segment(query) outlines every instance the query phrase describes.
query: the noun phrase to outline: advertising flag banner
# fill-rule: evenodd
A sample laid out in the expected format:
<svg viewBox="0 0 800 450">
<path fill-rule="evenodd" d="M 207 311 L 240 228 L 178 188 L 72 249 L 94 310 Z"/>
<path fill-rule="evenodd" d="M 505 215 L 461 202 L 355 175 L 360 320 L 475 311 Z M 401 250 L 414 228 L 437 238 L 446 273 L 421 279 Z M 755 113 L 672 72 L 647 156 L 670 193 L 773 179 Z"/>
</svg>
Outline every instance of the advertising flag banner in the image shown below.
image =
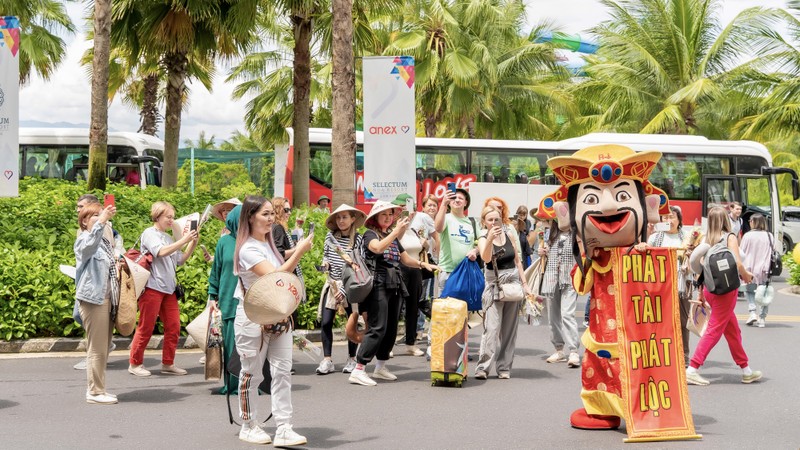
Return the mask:
<svg viewBox="0 0 800 450">
<path fill-rule="evenodd" d="M 0 80 L 0 197 L 17 197 L 19 190 L 19 59 L 20 31 L 18 18 L 11 16 L 0 16 Z"/>
<path fill-rule="evenodd" d="M 365 202 L 373 204 L 377 199 L 392 201 L 397 195 L 405 193 L 416 199 L 415 124 L 415 63 L 413 57 L 405 56 L 377 56 L 363 58 L 363 89 L 364 177 L 363 190 Z"/>
<path fill-rule="evenodd" d="M 625 248 L 613 248 L 616 269 L 614 277 L 620 360 L 620 373 L 625 419 L 628 437 L 627 442 L 699 439 L 700 435 L 696 434 L 692 418 L 685 375 L 677 283 L 676 249 L 650 248 L 643 253 Z"/>
</svg>

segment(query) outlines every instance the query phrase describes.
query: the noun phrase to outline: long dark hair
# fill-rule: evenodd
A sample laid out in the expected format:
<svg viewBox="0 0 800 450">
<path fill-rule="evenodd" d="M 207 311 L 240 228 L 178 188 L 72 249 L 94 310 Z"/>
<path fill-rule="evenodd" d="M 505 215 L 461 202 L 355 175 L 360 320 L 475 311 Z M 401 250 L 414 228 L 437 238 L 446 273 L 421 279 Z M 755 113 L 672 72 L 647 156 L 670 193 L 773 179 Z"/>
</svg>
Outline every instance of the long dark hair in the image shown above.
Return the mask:
<svg viewBox="0 0 800 450">
<path fill-rule="evenodd" d="M 250 220 L 269 200 L 261 196 L 249 195 L 245 200 L 241 207 L 241 211 L 239 219 L 239 226 L 236 238 L 236 243 L 233 261 L 233 270 L 235 275 L 239 275 L 239 254 L 241 247 L 251 236 Z M 271 235 L 271 227 L 267 230 L 266 241 L 278 260 L 282 264 L 284 260 L 277 248 Z"/>
<path fill-rule="evenodd" d="M 579 235 L 579 227 L 576 220 L 576 209 L 579 186 L 581 185 L 577 184 L 572 186 L 568 189 L 567 202 L 569 206 L 570 214 L 570 228 L 572 232 L 573 256 L 582 274 L 585 274 L 584 267 L 581 260 L 581 251 L 580 247 L 577 243 L 577 238 Z M 638 231 L 638 238 L 635 243 L 646 241 L 647 231 L 647 210 L 644 191 L 641 182 L 633 180 L 635 184 L 644 216 L 641 224 L 637 223 Z M 591 262 L 592 254 L 585 248 L 586 258 L 587 262 Z M 581 229 L 580 235 L 583 240 L 584 234 Z M 581 224 L 583 229 L 585 224 Z"/>
</svg>

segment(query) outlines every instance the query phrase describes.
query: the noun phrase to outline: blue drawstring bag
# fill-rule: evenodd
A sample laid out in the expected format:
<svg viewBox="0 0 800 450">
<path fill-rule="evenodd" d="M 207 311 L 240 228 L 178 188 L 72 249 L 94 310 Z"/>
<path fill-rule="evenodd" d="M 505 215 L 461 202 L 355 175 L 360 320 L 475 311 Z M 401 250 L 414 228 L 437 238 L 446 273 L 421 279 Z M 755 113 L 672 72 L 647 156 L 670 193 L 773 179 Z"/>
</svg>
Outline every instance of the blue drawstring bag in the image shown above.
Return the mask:
<svg viewBox="0 0 800 450">
<path fill-rule="evenodd" d="M 482 296 L 485 285 L 485 279 L 477 261 L 471 261 L 465 257 L 462 261 L 450 275 L 446 282 L 443 290 L 441 294 L 442 298 L 450 297 L 466 301 L 468 306 L 468 311 L 480 311 L 482 308 Z"/>
</svg>

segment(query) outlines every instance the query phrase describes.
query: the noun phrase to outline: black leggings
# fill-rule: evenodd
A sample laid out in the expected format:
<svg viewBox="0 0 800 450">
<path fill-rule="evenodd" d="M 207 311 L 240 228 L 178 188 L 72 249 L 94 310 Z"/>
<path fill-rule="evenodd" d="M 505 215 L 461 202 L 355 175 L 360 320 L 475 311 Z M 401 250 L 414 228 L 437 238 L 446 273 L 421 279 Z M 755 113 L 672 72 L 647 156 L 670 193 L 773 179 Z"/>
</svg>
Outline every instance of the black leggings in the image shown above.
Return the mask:
<svg viewBox="0 0 800 450">
<path fill-rule="evenodd" d="M 414 345 L 416 341 L 418 315 L 419 313 L 419 299 L 421 295 L 422 287 L 422 273 L 420 269 L 410 268 L 402 266 L 402 273 L 409 295 L 405 300 L 405 341 L 406 345 Z"/>
<path fill-rule="evenodd" d="M 396 339 L 399 316 L 400 300 L 400 291 L 396 289 L 387 289 L 380 285 L 375 285 L 366 300 L 359 305 L 359 312 L 367 312 L 368 316 L 367 321 L 369 327 L 358 350 L 356 359 L 359 364 L 368 364 L 375 356 L 379 360 L 387 361 Z"/>
<path fill-rule="evenodd" d="M 322 310 L 321 335 L 324 357 L 330 357 L 332 353 L 333 337 L 333 326 L 336 315 L 336 310 L 330 309 L 323 306 Z M 357 346 L 357 344 L 348 340 L 348 355 L 351 357 L 355 357 Z M 345 307 L 345 311 L 348 318 L 352 312 L 352 307 L 348 305 Z"/>
</svg>

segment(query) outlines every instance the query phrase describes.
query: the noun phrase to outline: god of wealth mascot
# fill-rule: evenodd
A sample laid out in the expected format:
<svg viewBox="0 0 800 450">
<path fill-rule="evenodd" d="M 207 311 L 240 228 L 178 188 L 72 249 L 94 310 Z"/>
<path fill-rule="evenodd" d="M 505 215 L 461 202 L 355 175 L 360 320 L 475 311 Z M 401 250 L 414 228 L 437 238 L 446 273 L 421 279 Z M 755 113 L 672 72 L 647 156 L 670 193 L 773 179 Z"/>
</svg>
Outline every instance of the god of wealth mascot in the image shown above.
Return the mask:
<svg viewBox="0 0 800 450">
<path fill-rule="evenodd" d="M 615 429 L 619 427 L 624 408 L 621 392 L 617 324 L 614 290 L 614 268 L 609 247 L 629 247 L 646 240 L 647 223 L 657 223 L 661 212 L 668 215 L 668 199 L 663 192 L 649 183 L 647 179 L 661 156 L 660 152 L 648 151 L 638 153 L 627 147 L 618 145 L 601 145 L 584 148 L 571 156 L 550 158 L 548 165 L 562 184 L 558 190 L 543 198 L 540 204 L 539 215 L 558 219 L 559 223 L 568 223 L 573 232 L 573 253 L 577 263 L 572 273 L 575 290 L 582 295 L 591 293 L 589 325 L 581 340 L 586 350 L 582 363 L 582 387 L 581 396 L 584 407 L 572 413 L 570 420 L 572 427 L 583 429 Z"/>
</svg>

